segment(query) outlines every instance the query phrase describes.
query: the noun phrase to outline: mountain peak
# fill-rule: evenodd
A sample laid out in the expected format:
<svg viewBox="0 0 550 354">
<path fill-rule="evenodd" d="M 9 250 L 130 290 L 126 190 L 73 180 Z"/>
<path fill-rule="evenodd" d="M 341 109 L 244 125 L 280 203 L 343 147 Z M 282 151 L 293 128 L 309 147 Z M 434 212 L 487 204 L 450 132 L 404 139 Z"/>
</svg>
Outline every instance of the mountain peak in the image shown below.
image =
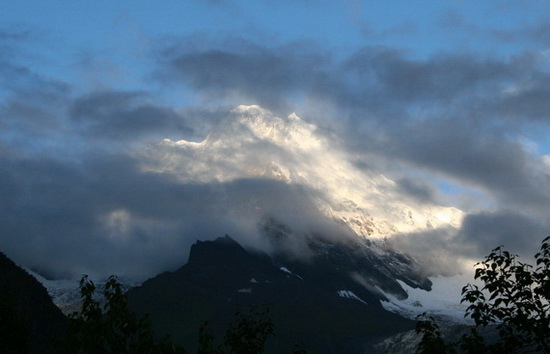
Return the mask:
<svg viewBox="0 0 550 354">
<path fill-rule="evenodd" d="M 166 139 L 158 146 L 150 150 L 151 156 L 147 169 L 172 174 L 184 182 L 229 182 L 241 179 L 260 178 L 304 186 L 310 189 L 313 206 L 329 219 L 346 226 L 358 235 L 373 238 L 390 237 L 395 234 L 425 231 L 440 227 L 460 227 L 464 213 L 459 209 L 437 205 L 434 201 L 419 200 L 403 192 L 399 185 L 374 169 L 359 168 L 355 162 L 355 157 L 343 148 L 341 142 L 323 135 L 315 125 L 306 122 L 294 113 L 282 118 L 257 105 L 247 106 L 241 105 L 232 110 L 230 116 L 213 129 L 204 141 L 197 143 L 183 140 L 177 141 Z M 256 195 L 248 205 L 255 207 L 249 215 L 257 215 L 257 210 L 265 210 L 264 206 L 273 204 L 273 200 L 258 200 Z"/>
<path fill-rule="evenodd" d="M 321 147 L 322 143 L 322 139 L 316 135 L 317 127 L 304 121 L 294 113 L 285 118 L 274 116 L 271 112 L 256 105 L 248 106 L 241 105 L 231 111 L 234 116 L 233 129 L 242 132 L 244 127 L 258 139 L 278 145 L 284 145 L 287 149 L 290 148 L 300 150 L 310 150 Z M 236 132 L 232 130 L 231 134 L 234 136 Z"/>
<path fill-rule="evenodd" d="M 231 266 L 246 263 L 249 258 L 251 253 L 244 248 L 236 241 L 226 234 L 225 236 L 217 238 L 211 241 L 196 241 L 191 247 L 187 267 L 191 268 L 202 269 L 209 268 L 213 266 L 220 267 Z"/>
<path fill-rule="evenodd" d="M 212 242 L 224 244 L 234 244 L 238 245 L 238 242 L 236 241 L 231 237 L 227 234 L 226 233 L 223 237 L 219 237 L 213 240 Z"/>
</svg>

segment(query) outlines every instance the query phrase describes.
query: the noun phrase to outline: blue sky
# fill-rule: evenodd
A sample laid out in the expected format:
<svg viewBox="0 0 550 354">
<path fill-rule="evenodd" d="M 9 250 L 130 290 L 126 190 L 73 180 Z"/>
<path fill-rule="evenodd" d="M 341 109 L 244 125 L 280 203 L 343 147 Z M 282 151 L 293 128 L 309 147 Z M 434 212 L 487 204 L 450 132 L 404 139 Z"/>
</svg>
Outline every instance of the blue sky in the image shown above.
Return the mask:
<svg viewBox="0 0 550 354">
<path fill-rule="evenodd" d="M 71 77 L 67 73 L 82 57 L 94 54 L 106 61 L 112 61 L 129 69 L 138 70 L 147 63 L 147 55 L 161 43 L 175 37 L 203 37 L 215 41 L 224 41 L 230 38 L 244 38 L 252 42 L 270 47 L 295 42 L 319 46 L 337 56 L 344 56 L 364 46 L 386 46 L 398 48 L 412 58 L 425 58 L 442 52 L 469 53 L 504 56 L 528 50 L 540 49 L 539 37 L 544 37 L 545 16 L 550 10 L 550 5 L 544 1 L 516 2 L 432 1 L 223 1 L 172 1 L 157 3 L 150 1 L 121 2 L 99 1 L 40 1 L 4 2 L 1 16 L 3 28 L 13 35 L 28 36 L 26 46 L 38 56 L 30 58 L 41 70 Z M 136 74 L 146 75 L 147 68 L 141 68 Z"/>
<path fill-rule="evenodd" d="M 460 244 L 472 243 L 481 256 L 501 242 L 529 253 L 549 233 L 550 179 L 550 3 L 546 1 L 310 1 L 270 0 L 248 1 L 224 0 L 196 1 L 43 1 L 2 1 L 0 7 L 0 188 L 7 202 L 0 206 L 0 248 L 24 264 L 34 258 L 36 267 L 59 269 L 83 260 L 66 254 L 82 252 L 87 246 L 66 246 L 76 233 L 93 240 L 94 212 L 123 201 L 139 204 L 132 196 L 119 196 L 117 201 L 103 194 L 122 181 L 146 182 L 161 190 L 172 182 L 139 173 L 139 152 L 164 138 L 200 140 L 236 106 L 255 103 L 283 117 L 295 111 L 300 117 L 339 136 L 349 156 L 359 156 L 358 167 L 369 164 L 415 191 L 466 211 L 466 222 L 449 247 L 460 253 Z M 411 236 L 404 243 L 429 244 L 437 234 Z M 50 254 L 62 254 L 59 266 L 47 265 Z M 73 208 L 78 198 L 85 200 L 86 207 Z M 95 253 L 90 251 L 89 262 L 93 263 Z M 74 223 L 65 224 L 69 214 Z M 152 197 L 147 190 L 141 197 Z"/>
</svg>

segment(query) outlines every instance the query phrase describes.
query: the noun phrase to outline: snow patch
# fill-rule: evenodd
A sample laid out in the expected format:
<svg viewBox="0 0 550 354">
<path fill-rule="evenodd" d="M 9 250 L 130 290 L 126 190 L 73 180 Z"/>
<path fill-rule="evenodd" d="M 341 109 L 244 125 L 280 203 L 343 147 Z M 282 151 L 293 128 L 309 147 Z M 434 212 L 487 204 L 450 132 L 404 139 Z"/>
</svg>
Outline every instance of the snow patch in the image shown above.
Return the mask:
<svg viewBox="0 0 550 354">
<path fill-rule="evenodd" d="M 353 291 L 347 290 L 338 290 L 337 292 L 340 297 L 347 298 L 359 301 L 367 305 L 367 303 L 352 292 Z"/>
<path fill-rule="evenodd" d="M 301 280 L 303 280 L 304 279 L 300 276 L 294 273 L 287 268 L 283 266 L 279 268 L 282 271 L 288 275 L 286 276 L 294 276 L 300 279 Z"/>
</svg>

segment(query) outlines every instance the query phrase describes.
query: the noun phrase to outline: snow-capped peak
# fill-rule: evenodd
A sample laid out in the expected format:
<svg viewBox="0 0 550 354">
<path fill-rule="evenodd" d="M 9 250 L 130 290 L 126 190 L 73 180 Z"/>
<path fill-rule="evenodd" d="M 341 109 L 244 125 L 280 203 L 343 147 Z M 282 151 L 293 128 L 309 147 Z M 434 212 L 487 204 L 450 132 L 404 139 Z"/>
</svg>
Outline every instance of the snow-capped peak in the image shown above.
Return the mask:
<svg viewBox="0 0 550 354">
<path fill-rule="evenodd" d="M 315 150 L 320 148 L 322 144 L 322 140 L 314 132 L 318 129 L 315 125 L 306 123 L 294 113 L 290 114 L 287 118 L 282 118 L 274 116 L 268 111 L 256 105 L 248 106 L 241 105 L 231 111 L 235 115 L 234 126 L 235 130 L 242 130 L 243 127 L 247 128 L 254 136 L 262 140 L 275 144 L 280 145 L 287 149 L 302 151 Z"/>
<path fill-rule="evenodd" d="M 255 105 L 251 106 L 239 106 L 232 110 L 230 116 L 208 134 L 204 141 L 197 143 L 183 140 L 177 141 L 166 139 L 150 151 L 150 163 L 144 168 L 154 171 L 172 174 L 184 182 L 227 182 L 244 178 L 262 178 L 278 180 L 290 184 L 304 185 L 312 190 L 319 210 L 328 217 L 346 225 L 359 235 L 374 237 L 386 237 L 398 233 L 415 232 L 445 226 L 459 227 L 464 214 L 459 209 L 441 206 L 426 202 L 421 203 L 403 194 L 394 181 L 376 171 L 358 168 L 340 142 L 323 135 L 315 125 L 306 122 L 293 113 L 285 118 L 277 117 L 267 110 Z"/>
</svg>

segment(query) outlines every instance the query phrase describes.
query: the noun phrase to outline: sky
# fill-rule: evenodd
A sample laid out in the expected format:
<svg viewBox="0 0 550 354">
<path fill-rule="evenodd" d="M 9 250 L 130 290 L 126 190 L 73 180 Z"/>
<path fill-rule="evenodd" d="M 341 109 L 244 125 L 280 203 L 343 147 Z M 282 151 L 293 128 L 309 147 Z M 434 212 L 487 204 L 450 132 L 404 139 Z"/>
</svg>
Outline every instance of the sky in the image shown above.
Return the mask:
<svg viewBox="0 0 550 354">
<path fill-rule="evenodd" d="M 260 180 L 234 180 L 227 183 L 183 180 L 168 172 L 144 168 L 155 154 L 149 153 L 165 139 L 199 142 L 232 116 L 230 112 L 239 105 L 257 105 L 282 118 L 294 113 L 329 136 L 360 170 L 378 171 L 398 183 L 405 196 L 461 209 L 466 214 L 460 229 L 399 234 L 391 242 L 416 256 L 431 258 L 436 265 L 460 257 L 481 258 L 499 244 L 527 257 L 533 254 L 550 230 L 550 3 L 546 1 L 323 1 L 300 0 L 118 1 L 22 1 L 2 1 L 0 10 L 0 250 L 18 262 L 53 277 L 77 276 L 84 272 L 116 272 L 146 276 L 183 265 L 190 245 L 197 239 L 211 239 L 226 233 L 250 232 L 250 226 L 230 212 L 234 198 L 268 198 L 280 208 L 291 203 L 307 209 L 309 195 L 305 187 Z M 269 150 L 258 150 L 258 157 L 269 156 Z M 307 218 L 317 220 L 314 211 Z"/>
</svg>

